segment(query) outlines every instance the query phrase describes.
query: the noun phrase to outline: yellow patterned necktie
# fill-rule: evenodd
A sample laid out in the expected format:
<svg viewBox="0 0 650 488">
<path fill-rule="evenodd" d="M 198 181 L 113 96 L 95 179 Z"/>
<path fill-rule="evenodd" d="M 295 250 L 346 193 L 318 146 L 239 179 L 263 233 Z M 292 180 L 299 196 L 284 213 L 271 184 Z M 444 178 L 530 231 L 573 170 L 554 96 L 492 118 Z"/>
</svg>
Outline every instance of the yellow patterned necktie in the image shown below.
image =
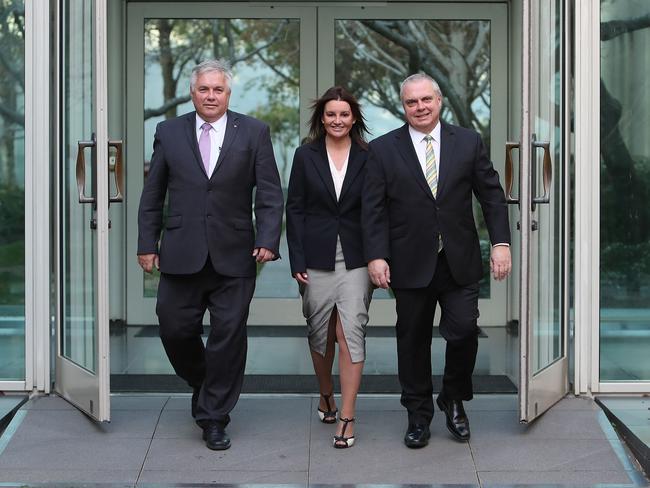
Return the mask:
<svg viewBox="0 0 650 488">
<path fill-rule="evenodd" d="M 425 154 L 426 158 L 425 176 L 428 184 L 435 199 L 437 194 L 438 176 L 436 160 L 432 144 L 433 138 L 431 135 L 427 135 L 424 139 L 426 142 Z M 442 236 L 439 234 L 438 252 L 440 252 L 443 247 Z"/>
<path fill-rule="evenodd" d="M 437 193 L 438 177 L 436 159 L 432 144 L 433 138 L 431 135 L 428 135 L 423 138 L 426 142 L 425 154 L 426 158 L 426 163 L 425 174 L 426 180 L 431 190 L 435 199 Z"/>
</svg>

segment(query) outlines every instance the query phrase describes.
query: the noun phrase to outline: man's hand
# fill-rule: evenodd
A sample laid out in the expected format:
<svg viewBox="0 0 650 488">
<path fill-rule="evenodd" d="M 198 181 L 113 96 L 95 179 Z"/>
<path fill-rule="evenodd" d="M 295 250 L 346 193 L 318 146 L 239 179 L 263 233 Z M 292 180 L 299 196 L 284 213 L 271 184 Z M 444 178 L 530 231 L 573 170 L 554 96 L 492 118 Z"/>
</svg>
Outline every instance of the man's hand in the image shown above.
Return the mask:
<svg viewBox="0 0 650 488">
<path fill-rule="evenodd" d="M 494 246 L 491 251 L 490 264 L 490 268 L 494 278 L 499 281 L 505 279 L 510 274 L 511 268 L 511 252 L 509 246 L 498 245 L 500 246 Z"/>
<path fill-rule="evenodd" d="M 158 254 L 145 254 L 143 255 L 137 255 L 138 263 L 144 271 L 148 273 L 152 273 L 154 267 L 159 270 L 159 258 Z"/>
<path fill-rule="evenodd" d="M 294 273 L 293 276 L 300 284 L 307 285 L 309 284 L 308 274 L 305 272 L 300 272 L 298 273 Z"/>
<path fill-rule="evenodd" d="M 390 269 L 388 263 L 383 259 L 376 259 L 368 262 L 368 272 L 371 280 L 373 284 L 381 288 L 386 289 L 390 286 Z"/>
<path fill-rule="evenodd" d="M 273 260 L 275 258 L 275 254 L 271 251 L 265 248 L 261 247 L 253 250 L 252 256 L 256 258 L 256 262 L 262 263 Z"/>
</svg>

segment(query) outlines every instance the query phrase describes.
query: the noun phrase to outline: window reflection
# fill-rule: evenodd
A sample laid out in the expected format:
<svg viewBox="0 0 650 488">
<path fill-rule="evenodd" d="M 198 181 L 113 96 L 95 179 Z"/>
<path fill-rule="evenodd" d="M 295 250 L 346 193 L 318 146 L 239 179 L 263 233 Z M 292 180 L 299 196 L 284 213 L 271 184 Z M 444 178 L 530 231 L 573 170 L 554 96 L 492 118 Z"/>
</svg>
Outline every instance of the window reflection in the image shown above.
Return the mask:
<svg viewBox="0 0 650 488">
<path fill-rule="evenodd" d="M 0 317 L 0 380 L 22 380 L 25 376 L 25 252 L 24 221 L 25 215 L 24 182 L 24 63 L 25 29 L 24 2 L 20 0 L 5 0 L 0 3 L 0 230 Z"/>
<path fill-rule="evenodd" d="M 600 347 L 601 381 L 621 380 L 625 381 L 650 380 L 650 363 L 647 359 L 647 352 L 650 347 L 650 209 L 648 204 L 650 193 L 650 86 L 647 74 L 650 69 L 650 60 L 646 47 L 650 42 L 650 5 L 644 0 L 602 0 L 601 5 L 601 74 L 600 113 L 601 127 L 600 167 L 601 172 L 600 269 Z"/>
</svg>

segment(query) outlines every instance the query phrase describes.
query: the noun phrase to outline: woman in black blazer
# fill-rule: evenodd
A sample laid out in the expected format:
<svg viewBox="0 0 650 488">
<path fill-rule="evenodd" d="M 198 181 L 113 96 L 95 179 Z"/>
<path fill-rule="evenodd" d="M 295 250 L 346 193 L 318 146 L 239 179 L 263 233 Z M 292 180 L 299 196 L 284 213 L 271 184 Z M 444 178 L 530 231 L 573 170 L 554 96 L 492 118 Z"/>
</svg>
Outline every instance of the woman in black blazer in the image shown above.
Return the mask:
<svg viewBox="0 0 650 488">
<path fill-rule="evenodd" d="M 339 343 L 339 365 L 341 389 L 341 408 L 340 421 L 332 444 L 337 448 L 351 447 L 354 442 L 354 413 L 365 357 L 365 329 L 372 290 L 363 253 L 361 227 L 361 198 L 367 155 L 367 146 L 364 137 L 368 133 L 358 101 L 342 87 L 331 87 L 314 103 L 307 143 L 297 149 L 293 161 L 286 206 L 289 253 L 292 274 L 298 282 L 303 301 L 303 313 L 307 321 L 310 350 L 321 393 L 318 412 L 323 423 L 336 423 L 337 410 L 333 396 L 332 368 L 335 352 L 335 342 Z"/>
</svg>

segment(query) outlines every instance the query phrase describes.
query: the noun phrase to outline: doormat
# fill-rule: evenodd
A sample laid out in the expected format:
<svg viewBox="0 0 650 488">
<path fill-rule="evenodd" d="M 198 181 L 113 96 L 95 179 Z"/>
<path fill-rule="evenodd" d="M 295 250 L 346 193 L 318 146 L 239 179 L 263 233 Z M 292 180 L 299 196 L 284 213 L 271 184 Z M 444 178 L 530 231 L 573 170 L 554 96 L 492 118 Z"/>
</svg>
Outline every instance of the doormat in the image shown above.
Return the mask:
<svg viewBox="0 0 650 488">
<path fill-rule="evenodd" d="M 315 375 L 245 375 L 243 384 L 242 393 L 291 394 L 317 394 L 319 390 Z M 133 392 L 138 393 L 191 393 L 191 389 L 179 377 L 172 375 L 117 374 L 111 376 L 111 391 L 115 393 Z M 473 375 L 474 394 L 513 394 L 518 392 L 514 383 L 505 375 Z M 360 390 L 361 394 L 400 394 L 401 390 L 397 375 L 368 375 L 363 377 Z M 442 375 L 432 375 L 434 393 L 439 392 L 442 385 Z M 334 376 L 335 390 L 340 391 L 338 376 Z"/>
</svg>

